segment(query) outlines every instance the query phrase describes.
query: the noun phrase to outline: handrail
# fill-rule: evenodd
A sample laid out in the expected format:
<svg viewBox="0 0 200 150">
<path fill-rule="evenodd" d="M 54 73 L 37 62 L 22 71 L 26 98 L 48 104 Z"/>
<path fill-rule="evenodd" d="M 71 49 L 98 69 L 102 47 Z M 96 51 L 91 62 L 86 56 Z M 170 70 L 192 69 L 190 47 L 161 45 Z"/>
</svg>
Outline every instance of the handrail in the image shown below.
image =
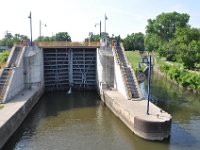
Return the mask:
<svg viewBox="0 0 200 150">
<path fill-rule="evenodd" d="M 5 95 L 5 92 L 7 88 L 8 84 L 10 80 L 11 74 L 12 76 L 13 69 L 9 68 L 8 74 L 7 74 L 5 82 L 3 85 L 0 95 L 0 100 L 2 101 Z"/>
<path fill-rule="evenodd" d="M 19 52 L 16 59 L 14 63 L 16 65 L 14 66 L 19 66 L 19 62 L 20 58 L 23 48 L 24 47 L 20 47 Z"/>
<path fill-rule="evenodd" d="M 122 77 L 125 82 L 124 81 L 125 85 L 126 89 L 127 89 L 127 93 L 129 97 L 129 99 L 132 99 L 132 92 L 131 92 L 129 84 L 127 83 L 128 79 L 127 78 L 127 74 L 125 72 L 123 67 L 125 66 L 122 66 L 122 64 L 117 51 L 116 46 L 113 46 L 115 55 L 117 59 L 117 61 L 120 67 L 120 71 L 122 72 Z"/>
<path fill-rule="evenodd" d="M 38 42 L 35 44 L 39 47 L 100 47 L 100 42 L 66 42 L 62 41 L 58 42 L 53 41 L 51 42 Z"/>
</svg>

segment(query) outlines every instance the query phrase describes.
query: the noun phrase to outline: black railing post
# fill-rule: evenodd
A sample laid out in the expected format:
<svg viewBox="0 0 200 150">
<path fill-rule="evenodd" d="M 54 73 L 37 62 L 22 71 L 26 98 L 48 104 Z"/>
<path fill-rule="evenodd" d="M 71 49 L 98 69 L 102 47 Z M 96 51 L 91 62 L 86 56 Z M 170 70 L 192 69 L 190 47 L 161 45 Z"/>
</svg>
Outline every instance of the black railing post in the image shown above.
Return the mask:
<svg viewBox="0 0 200 150">
<path fill-rule="evenodd" d="M 147 115 L 149 115 L 149 108 L 150 94 L 150 87 L 151 73 L 151 53 L 149 59 L 149 64 L 148 77 L 148 92 L 147 105 Z"/>
</svg>

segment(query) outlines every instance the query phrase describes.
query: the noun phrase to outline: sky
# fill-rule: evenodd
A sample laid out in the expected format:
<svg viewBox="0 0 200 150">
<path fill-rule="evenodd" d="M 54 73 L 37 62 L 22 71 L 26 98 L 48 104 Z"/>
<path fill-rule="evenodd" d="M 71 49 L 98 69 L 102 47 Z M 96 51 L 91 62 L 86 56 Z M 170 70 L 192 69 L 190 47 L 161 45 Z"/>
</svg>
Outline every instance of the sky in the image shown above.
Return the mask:
<svg viewBox="0 0 200 150">
<path fill-rule="evenodd" d="M 102 27 L 103 32 L 105 29 L 105 13 L 108 19 L 106 21 L 106 31 L 111 36 L 112 34 L 116 36 L 120 35 L 123 39 L 129 34 L 140 32 L 145 33 L 145 28 L 147 24 L 147 19 L 155 19 L 155 17 L 163 12 L 171 12 L 175 11 L 181 13 L 186 13 L 190 15 L 190 19 L 189 24 L 193 27 L 200 28 L 200 0 L 0 0 L 0 39 L 2 39 L 7 31 L 13 34 L 13 35 L 17 33 L 29 36 L 30 38 L 30 20 L 28 17 L 31 10 L 32 14 L 33 39 L 36 39 L 39 35 L 39 22 L 41 19 L 42 25 L 42 36 L 50 36 L 54 35 L 59 32 L 68 32 L 72 39 L 72 41 L 82 41 L 89 36 L 89 32 L 93 32 L 95 34 L 99 34 L 100 25 L 94 26 L 101 21 Z M 46 28 L 44 24 L 47 24 Z"/>
</svg>

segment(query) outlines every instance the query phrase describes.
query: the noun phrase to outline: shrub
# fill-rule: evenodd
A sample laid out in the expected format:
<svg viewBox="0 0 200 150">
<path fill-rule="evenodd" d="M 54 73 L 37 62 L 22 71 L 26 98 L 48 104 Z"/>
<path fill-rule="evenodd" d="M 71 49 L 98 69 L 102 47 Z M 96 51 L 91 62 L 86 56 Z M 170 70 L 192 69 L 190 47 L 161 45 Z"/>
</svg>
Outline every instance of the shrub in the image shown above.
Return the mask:
<svg viewBox="0 0 200 150">
<path fill-rule="evenodd" d="M 189 70 L 184 69 L 180 69 L 180 67 L 178 66 L 171 66 L 164 64 L 165 65 L 161 65 L 160 68 L 161 71 L 166 73 L 169 78 L 170 76 L 170 79 L 175 81 L 180 85 L 184 87 L 188 87 L 194 90 L 200 91 L 200 76 L 198 74 L 191 72 L 187 71 Z"/>
</svg>

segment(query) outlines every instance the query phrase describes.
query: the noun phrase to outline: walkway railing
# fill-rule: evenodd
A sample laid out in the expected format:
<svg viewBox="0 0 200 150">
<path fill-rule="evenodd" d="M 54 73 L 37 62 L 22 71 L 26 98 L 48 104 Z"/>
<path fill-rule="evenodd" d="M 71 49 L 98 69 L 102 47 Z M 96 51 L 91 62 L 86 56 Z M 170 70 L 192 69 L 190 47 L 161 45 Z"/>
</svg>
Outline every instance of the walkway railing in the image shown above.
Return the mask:
<svg viewBox="0 0 200 150">
<path fill-rule="evenodd" d="M 8 85 L 13 71 L 13 69 L 7 69 L 9 70 L 7 76 L 6 74 L 6 78 L 2 86 L 2 88 L 0 88 L 0 101 L 2 102 L 4 98 L 7 88 Z M 1 80 L 2 80 L 2 79 L 1 78 Z"/>
<path fill-rule="evenodd" d="M 4 97 L 6 93 L 7 89 L 9 85 L 10 80 L 13 73 L 13 67 L 17 67 L 19 65 L 19 61 L 23 47 L 19 46 L 14 45 L 16 46 L 13 48 L 13 52 L 11 54 L 10 58 L 8 60 L 7 64 L 8 64 L 4 69 L 1 75 L 0 76 L 0 101 L 1 103 L 4 99 Z"/>
<path fill-rule="evenodd" d="M 53 47 L 100 47 L 100 42 L 39 42 L 35 44 L 39 47 L 43 47 L 41 48 L 46 47 L 44 48 Z"/>
<path fill-rule="evenodd" d="M 134 72 L 132 68 L 128 65 L 128 62 L 123 49 L 121 48 L 123 47 L 117 46 L 119 47 L 114 47 L 115 51 L 115 55 L 117 59 L 117 61 L 120 66 L 121 72 L 122 70 L 122 75 L 125 85 L 127 89 L 127 94 L 128 92 L 129 99 L 136 98 L 137 98 L 141 97 L 141 93 L 139 91 L 138 86 L 136 82 L 137 82 L 136 77 L 134 74 Z"/>
</svg>

